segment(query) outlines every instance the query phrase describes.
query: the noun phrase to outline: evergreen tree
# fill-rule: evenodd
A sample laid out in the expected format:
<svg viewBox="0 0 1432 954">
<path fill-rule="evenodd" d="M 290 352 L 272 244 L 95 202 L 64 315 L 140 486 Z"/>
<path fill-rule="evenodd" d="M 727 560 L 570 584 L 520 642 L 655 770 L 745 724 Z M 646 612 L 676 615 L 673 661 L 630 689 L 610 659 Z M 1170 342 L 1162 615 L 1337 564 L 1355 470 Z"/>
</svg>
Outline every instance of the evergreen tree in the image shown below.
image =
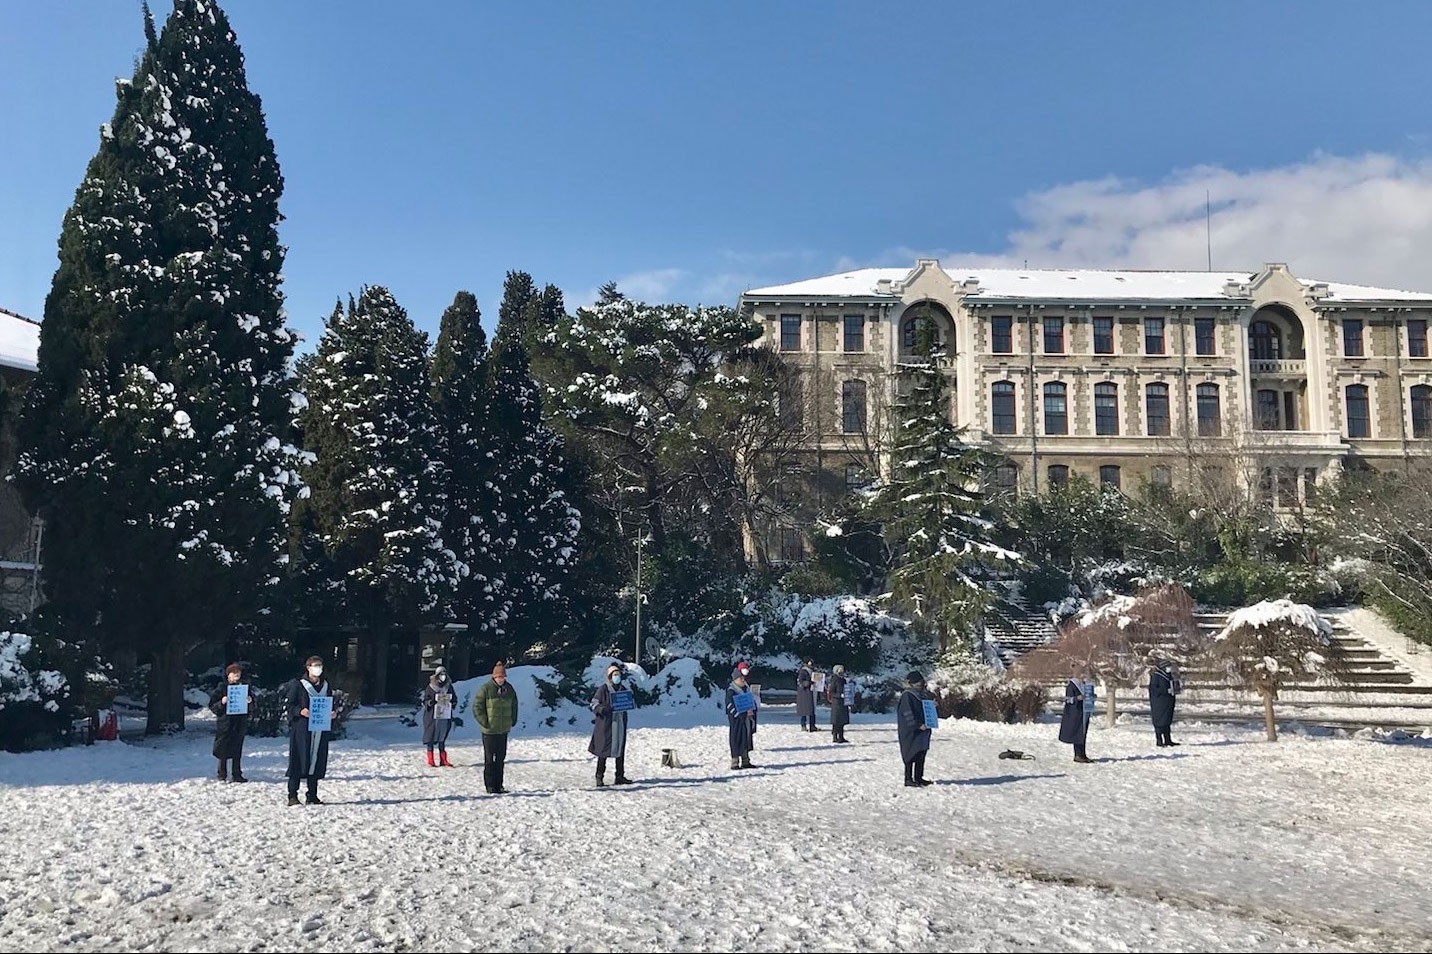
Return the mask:
<svg viewBox="0 0 1432 954">
<path fill-rule="evenodd" d="M 311 493 L 299 509 L 300 526 L 312 528 L 329 566 L 325 588 L 339 598 L 346 620 L 363 628 L 369 641 L 370 699 L 386 700 L 388 651 L 394 626 L 410 626 L 436 617 L 454 582 L 466 569 L 442 541 L 442 445 L 432 411 L 426 335 L 417 329 L 385 287 L 364 288 L 357 302 L 334 308 L 312 360 L 305 363 L 304 385 L 308 404 L 299 417 L 306 448 L 314 457 L 304 473 Z"/>
<path fill-rule="evenodd" d="M 955 642 L 957 636 L 970 632 L 989 601 L 980 581 L 981 570 L 1018 560 L 1018 556 L 993 542 L 997 529 L 980 488 L 989 465 L 981 451 L 964 442 L 962 430 L 951 423 L 950 389 L 944 375 L 933 359 L 935 340 L 931 323 L 922 321 L 920 346 L 926 360 L 903 365 L 897 385 L 901 395 L 896 404 L 896 430 L 888 480 L 872 505 L 884 522 L 885 536 L 893 554 L 892 595 L 919 626 L 936 637 L 939 650 L 972 648 Z"/>
<path fill-rule="evenodd" d="M 146 8 L 146 48 L 131 81 L 119 81 L 116 109 L 65 218 L 56 273 L 45 306 L 38 371 L 23 414 L 17 479 L 29 505 L 47 518 L 43 578 L 54 609 L 76 639 L 96 635 L 107 651 L 151 659 L 148 729 L 182 725 L 186 653 L 200 644 L 226 639 L 262 612 L 282 573 L 285 514 L 300 488 L 297 451 L 288 441 L 292 420 L 292 335 L 283 325 L 280 273 L 284 253 L 276 232 L 283 183 L 258 99 L 248 88 L 242 53 L 223 13 L 214 2 L 179 0 L 157 37 Z"/>
</svg>

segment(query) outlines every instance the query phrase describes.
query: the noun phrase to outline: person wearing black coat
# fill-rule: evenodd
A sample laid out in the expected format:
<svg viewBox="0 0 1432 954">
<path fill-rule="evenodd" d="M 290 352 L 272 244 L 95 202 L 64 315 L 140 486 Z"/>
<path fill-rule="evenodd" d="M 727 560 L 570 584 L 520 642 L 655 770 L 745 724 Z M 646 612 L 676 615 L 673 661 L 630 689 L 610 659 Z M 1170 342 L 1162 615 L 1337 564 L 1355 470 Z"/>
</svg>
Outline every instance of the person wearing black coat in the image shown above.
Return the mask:
<svg viewBox="0 0 1432 954">
<path fill-rule="evenodd" d="M 241 766 L 242 752 L 247 730 L 248 712 L 231 715 L 227 712 L 228 686 L 241 684 L 242 668 L 236 663 L 230 663 L 225 670 L 225 681 L 221 683 L 211 696 L 209 707 L 216 717 L 216 729 L 213 754 L 218 761 L 217 781 L 243 783 L 247 781 Z M 227 764 L 232 761 L 232 772 L 227 771 Z"/>
<path fill-rule="evenodd" d="M 1074 748 L 1074 761 L 1078 763 L 1090 763 L 1086 749 L 1087 734 L 1093 708 L 1093 683 L 1084 682 L 1077 678 L 1071 678 L 1066 686 L 1059 738 L 1062 743 L 1071 744 Z"/>
<path fill-rule="evenodd" d="M 800 719 L 802 730 L 813 732 L 818 730 L 816 722 L 816 695 L 814 689 L 814 667 L 813 660 L 807 658 L 797 672 L 796 681 L 796 711 Z"/>
<path fill-rule="evenodd" d="M 846 701 L 846 693 L 847 679 L 844 665 L 837 665 L 833 667 L 831 678 L 826 683 L 827 698 L 831 713 L 832 739 L 833 743 L 847 743 L 844 733 L 845 726 L 849 724 L 849 707 Z"/>
<path fill-rule="evenodd" d="M 905 787 L 923 787 L 934 783 L 924 778 L 925 759 L 930 745 L 930 730 L 925 721 L 924 701 L 928 696 L 925 687 L 925 677 L 915 670 L 908 675 L 906 688 L 902 693 L 897 703 L 897 728 L 902 760 L 905 766 Z"/>
<path fill-rule="evenodd" d="M 1179 745 L 1171 739 L 1171 729 L 1174 719 L 1177 692 L 1180 687 L 1171 665 L 1167 660 L 1160 660 L 1151 668 L 1149 682 L 1149 695 L 1152 724 L 1155 730 L 1158 747 L 1175 746 Z"/>
<path fill-rule="evenodd" d="M 426 748 L 426 764 L 430 767 L 453 767 L 447 756 L 445 742 L 451 730 L 455 705 L 455 692 L 444 666 L 438 666 L 423 692 L 422 699 L 423 729 L 423 742 Z M 434 751 L 435 746 L 441 760 L 435 762 Z"/>
<path fill-rule="evenodd" d="M 597 757 L 595 777 L 597 787 L 604 787 L 606 763 L 609 757 L 615 761 L 615 785 L 629 785 L 633 781 L 624 772 L 628 733 L 628 711 L 614 711 L 612 704 L 613 693 L 631 690 L 626 683 L 627 675 L 621 665 L 613 664 L 607 668 L 605 681 L 595 692 L 589 704 L 594 716 L 594 727 L 588 751 Z"/>
<path fill-rule="evenodd" d="M 750 692 L 751 688 L 747 678 L 750 667 L 743 662 L 735 670 L 732 681 L 725 692 L 725 709 L 728 720 L 728 738 L 732 769 L 745 769 L 755 767 L 750 759 L 756 728 L 756 711 L 736 712 L 735 695 Z"/>
<path fill-rule="evenodd" d="M 323 678 L 323 660 L 313 655 L 307 660 L 303 676 L 289 684 L 286 699 L 286 711 L 289 722 L 289 760 L 286 774 L 288 779 L 288 805 L 299 805 L 298 791 L 301 780 L 306 780 L 307 788 L 305 803 L 310 804 L 322 804 L 318 796 L 318 781 L 326 776 L 330 731 L 311 732 L 309 728 L 310 700 L 315 697 L 332 695 L 329 685 Z"/>
</svg>

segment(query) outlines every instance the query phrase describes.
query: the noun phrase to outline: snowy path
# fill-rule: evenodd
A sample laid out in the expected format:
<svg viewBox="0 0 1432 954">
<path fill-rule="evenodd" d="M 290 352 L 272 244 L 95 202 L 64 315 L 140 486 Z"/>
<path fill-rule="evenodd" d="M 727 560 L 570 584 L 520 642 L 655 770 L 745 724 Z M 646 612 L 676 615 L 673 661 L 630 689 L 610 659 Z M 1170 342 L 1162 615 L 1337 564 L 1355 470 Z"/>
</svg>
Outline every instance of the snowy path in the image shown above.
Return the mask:
<svg viewBox="0 0 1432 954">
<path fill-rule="evenodd" d="M 635 728 L 630 775 L 651 780 L 626 790 L 593 790 L 584 733 L 513 736 L 506 797 L 481 796 L 479 749 L 466 743 L 452 751 L 462 769 L 428 770 L 408 728 L 367 720 L 335 747 L 322 807 L 283 806 L 283 747 L 275 740 L 252 741 L 247 787 L 209 782 L 208 741 L 197 734 L 148 747 L 112 744 L 42 755 L 0 756 L 0 812 L 5 836 L 0 871 L 0 945 L 7 949 L 150 950 L 931 950 L 1149 950 L 1426 949 L 1432 941 L 1432 913 L 1424 899 L 1432 864 L 1424 820 L 1432 784 L 1432 748 L 1292 737 L 1273 747 L 1238 729 L 1184 730 L 1185 745 L 1166 756 L 1137 728 L 1094 732 L 1090 748 L 1103 764 L 1074 766 L 1048 726 L 943 725 L 929 760 L 934 788 L 905 790 L 889 724 L 854 725 L 849 747 L 777 723 L 758 733 L 757 772 L 726 772 L 722 728 Z M 659 748 L 672 744 L 691 767 L 677 773 L 657 769 Z M 1036 754 L 1037 761 L 996 761 L 1009 745 Z"/>
</svg>

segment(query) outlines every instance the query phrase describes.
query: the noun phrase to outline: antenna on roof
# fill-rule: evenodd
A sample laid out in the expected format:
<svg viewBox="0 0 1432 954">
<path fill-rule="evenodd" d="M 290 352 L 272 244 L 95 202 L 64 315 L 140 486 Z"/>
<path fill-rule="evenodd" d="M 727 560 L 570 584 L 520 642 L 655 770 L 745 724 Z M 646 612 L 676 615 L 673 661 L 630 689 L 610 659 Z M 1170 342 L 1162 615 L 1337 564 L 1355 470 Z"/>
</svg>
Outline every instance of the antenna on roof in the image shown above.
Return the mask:
<svg viewBox="0 0 1432 954">
<path fill-rule="evenodd" d="M 1212 272 L 1211 243 L 1211 193 L 1206 189 L 1206 227 L 1207 249 L 1207 271 Z"/>
</svg>

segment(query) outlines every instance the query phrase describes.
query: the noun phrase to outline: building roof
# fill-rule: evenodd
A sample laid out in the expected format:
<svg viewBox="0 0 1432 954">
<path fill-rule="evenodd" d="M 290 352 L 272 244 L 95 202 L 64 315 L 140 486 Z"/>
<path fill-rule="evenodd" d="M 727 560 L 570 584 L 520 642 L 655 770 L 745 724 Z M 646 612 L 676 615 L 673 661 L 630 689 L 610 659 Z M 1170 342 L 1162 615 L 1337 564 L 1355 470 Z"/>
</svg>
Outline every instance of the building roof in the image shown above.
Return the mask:
<svg viewBox="0 0 1432 954">
<path fill-rule="evenodd" d="M 40 323 L 0 307 L 0 367 L 9 367 L 33 372 L 37 369 Z"/>
<path fill-rule="evenodd" d="M 1009 299 L 1107 301 L 1236 300 L 1247 296 L 1234 288 L 1248 284 L 1258 272 L 1229 272 L 1073 269 L 1022 269 L 940 266 L 956 287 L 967 283 L 977 290 L 964 292 L 966 299 L 1004 300 Z M 910 268 L 869 268 L 746 291 L 747 298 L 899 298 L 887 283 L 903 282 L 912 274 Z M 1311 292 L 1315 286 L 1326 286 L 1322 302 L 1432 302 L 1432 294 L 1351 284 L 1299 280 Z"/>
</svg>

